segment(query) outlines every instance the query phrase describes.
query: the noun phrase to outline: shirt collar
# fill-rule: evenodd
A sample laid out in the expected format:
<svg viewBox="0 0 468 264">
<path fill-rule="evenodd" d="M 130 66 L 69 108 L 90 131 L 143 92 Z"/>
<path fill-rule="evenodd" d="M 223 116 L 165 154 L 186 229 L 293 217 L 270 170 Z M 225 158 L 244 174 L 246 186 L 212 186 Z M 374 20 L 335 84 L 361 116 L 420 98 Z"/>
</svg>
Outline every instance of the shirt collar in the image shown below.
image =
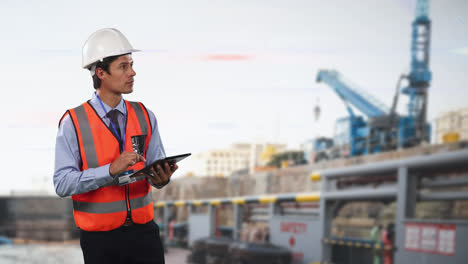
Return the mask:
<svg viewBox="0 0 468 264">
<path fill-rule="evenodd" d="M 105 117 L 106 116 L 106 112 L 108 113 L 110 111 L 114 109 L 118 110 L 121 114 L 125 115 L 126 113 L 126 109 L 124 105 L 125 103 L 122 97 L 118 105 L 114 108 L 112 108 L 109 106 L 104 102 L 103 103 L 105 110 L 105 111 L 103 110 L 98 98 L 96 92 L 94 92 L 90 101 L 90 103 L 94 108 L 101 118 Z"/>
</svg>

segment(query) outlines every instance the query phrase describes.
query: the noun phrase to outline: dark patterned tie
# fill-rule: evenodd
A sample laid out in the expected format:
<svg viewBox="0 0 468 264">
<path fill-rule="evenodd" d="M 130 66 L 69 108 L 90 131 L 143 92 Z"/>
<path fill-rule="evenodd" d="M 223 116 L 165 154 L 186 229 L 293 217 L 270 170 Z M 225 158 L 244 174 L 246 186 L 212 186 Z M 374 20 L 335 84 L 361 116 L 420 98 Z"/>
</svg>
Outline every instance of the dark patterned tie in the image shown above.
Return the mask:
<svg viewBox="0 0 468 264">
<path fill-rule="evenodd" d="M 112 122 L 118 134 L 119 139 L 122 137 L 121 134 L 120 128 L 118 120 L 118 115 L 120 114 L 118 110 L 114 109 L 115 110 L 112 110 L 107 114 L 110 119 Z M 111 124 L 109 126 L 113 132 L 114 131 Z M 120 143 L 122 142 L 118 142 Z"/>
</svg>

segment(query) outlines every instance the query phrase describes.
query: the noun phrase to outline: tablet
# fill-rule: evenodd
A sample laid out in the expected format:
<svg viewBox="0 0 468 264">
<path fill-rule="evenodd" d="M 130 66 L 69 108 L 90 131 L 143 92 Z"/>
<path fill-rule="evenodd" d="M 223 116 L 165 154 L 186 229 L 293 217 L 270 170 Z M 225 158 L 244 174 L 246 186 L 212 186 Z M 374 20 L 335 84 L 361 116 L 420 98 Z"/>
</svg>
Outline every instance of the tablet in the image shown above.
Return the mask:
<svg viewBox="0 0 468 264">
<path fill-rule="evenodd" d="M 186 153 L 184 154 L 183 154 L 167 157 L 156 161 L 142 169 L 139 170 L 133 173 L 132 176 L 136 176 L 142 172 L 147 172 L 149 173 L 151 167 L 157 165 L 155 164 L 160 164 L 160 165 L 163 169 L 163 164 L 166 162 L 172 167 L 174 164 L 182 160 L 191 155 L 191 153 Z"/>
<path fill-rule="evenodd" d="M 146 177 L 142 175 L 142 172 L 149 173 L 150 168 L 155 165 L 158 164 L 163 165 L 165 161 L 166 162 L 172 167 L 174 164 L 182 160 L 191 155 L 191 153 L 187 153 L 183 154 L 167 157 L 156 161 L 152 163 L 144 168 L 130 174 L 124 175 L 117 178 L 118 179 L 118 183 L 120 186 L 132 183 L 137 181 L 140 177 L 142 178 Z"/>
</svg>

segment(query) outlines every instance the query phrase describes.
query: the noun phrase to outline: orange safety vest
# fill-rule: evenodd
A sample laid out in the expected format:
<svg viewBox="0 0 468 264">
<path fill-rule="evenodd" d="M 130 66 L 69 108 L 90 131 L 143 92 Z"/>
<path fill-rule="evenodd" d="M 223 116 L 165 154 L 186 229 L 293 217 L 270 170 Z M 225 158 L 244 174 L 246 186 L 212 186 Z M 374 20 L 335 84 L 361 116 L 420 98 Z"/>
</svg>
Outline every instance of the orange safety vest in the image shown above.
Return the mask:
<svg viewBox="0 0 468 264">
<path fill-rule="evenodd" d="M 123 225 L 129 215 L 134 223 L 141 224 L 147 223 L 153 219 L 154 212 L 151 187 L 145 177 L 133 183 L 121 186 L 113 182 L 95 190 L 72 196 L 74 217 L 76 225 L 83 230 L 90 231 L 106 231 L 118 228 Z M 78 141 L 82 163 L 81 171 L 106 165 L 113 162 L 120 154 L 119 142 L 112 132 L 99 116 L 94 108 L 88 102 L 68 111 L 64 116 L 69 114 L 74 125 Z M 131 137 L 138 135 L 146 135 L 144 154 L 146 158 L 146 152 L 151 136 L 151 126 L 147 110 L 141 103 L 126 101 L 127 117 L 125 133 L 125 151 L 133 152 Z M 144 162 L 140 162 L 126 169 L 135 171 L 145 167 Z"/>
</svg>

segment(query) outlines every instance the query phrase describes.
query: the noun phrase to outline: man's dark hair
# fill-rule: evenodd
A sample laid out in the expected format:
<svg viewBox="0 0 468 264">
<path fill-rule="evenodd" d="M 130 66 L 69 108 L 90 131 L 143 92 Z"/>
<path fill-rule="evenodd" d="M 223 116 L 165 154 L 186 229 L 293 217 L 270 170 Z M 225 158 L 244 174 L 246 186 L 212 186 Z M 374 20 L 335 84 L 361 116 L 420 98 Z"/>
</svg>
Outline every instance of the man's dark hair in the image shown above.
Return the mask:
<svg viewBox="0 0 468 264">
<path fill-rule="evenodd" d="M 94 69 L 101 68 L 106 72 L 110 74 L 109 68 L 110 64 L 120 56 L 122 56 L 123 55 L 118 55 L 116 56 L 112 56 L 104 58 L 102 61 L 98 61 L 96 64 L 96 68 Z M 101 81 L 97 75 L 98 74 L 94 74 L 92 77 L 93 81 L 93 85 L 95 89 L 101 88 L 100 87 L 101 85 Z M 92 67 L 88 68 L 91 69 L 91 68 Z"/>
</svg>

